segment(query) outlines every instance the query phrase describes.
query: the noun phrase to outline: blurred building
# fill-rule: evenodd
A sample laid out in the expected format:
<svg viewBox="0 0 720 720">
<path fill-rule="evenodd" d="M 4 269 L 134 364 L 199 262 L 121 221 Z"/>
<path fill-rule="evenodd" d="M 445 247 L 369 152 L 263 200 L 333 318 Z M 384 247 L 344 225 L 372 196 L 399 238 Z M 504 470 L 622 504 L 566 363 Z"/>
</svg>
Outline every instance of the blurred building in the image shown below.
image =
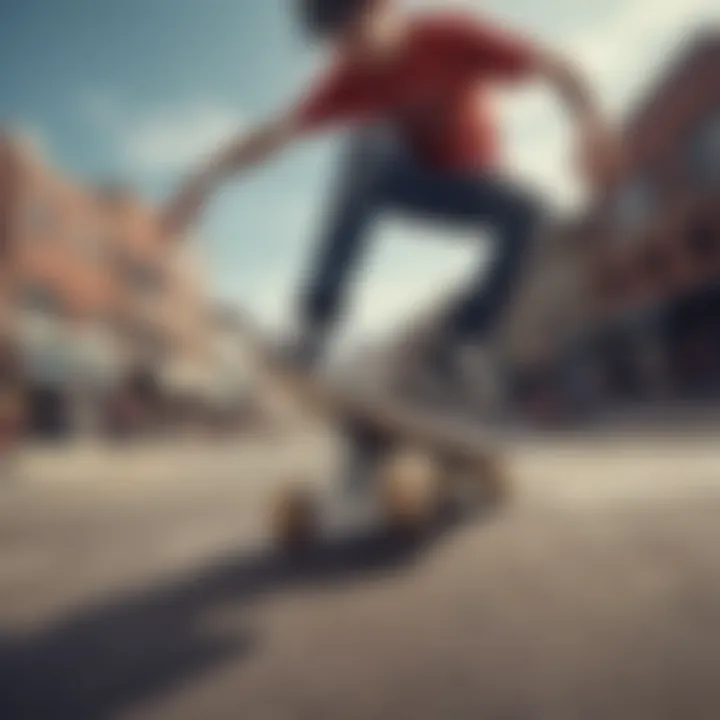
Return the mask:
<svg viewBox="0 0 720 720">
<path fill-rule="evenodd" d="M 7 136 L 0 139 L 0 212 L 3 294 L 0 300 L 5 333 L 21 357 L 29 400 L 30 427 L 40 434 L 62 434 L 101 427 L 121 387 L 151 388 L 158 398 L 164 389 L 199 390 L 207 378 L 209 352 L 205 319 L 205 292 L 194 260 L 179 252 L 164 235 L 151 210 L 138 199 L 120 189 L 91 189 L 77 184 L 48 166 L 38 152 L 22 140 Z"/>
<path fill-rule="evenodd" d="M 257 365 L 250 328 L 247 321 L 237 308 L 228 304 L 216 303 L 209 310 L 208 324 L 210 336 L 210 350 L 212 366 L 212 377 L 209 384 L 209 407 L 212 413 L 214 424 L 222 428 L 233 429 L 254 421 L 257 415 Z"/>
<path fill-rule="evenodd" d="M 631 118 L 626 131 L 632 169 L 621 188 L 588 218 L 587 238 L 591 296 L 590 319 L 600 333 L 595 346 L 602 357 L 606 392 L 620 397 L 681 396 L 710 393 L 720 387 L 720 30 L 693 39 Z"/>
</svg>

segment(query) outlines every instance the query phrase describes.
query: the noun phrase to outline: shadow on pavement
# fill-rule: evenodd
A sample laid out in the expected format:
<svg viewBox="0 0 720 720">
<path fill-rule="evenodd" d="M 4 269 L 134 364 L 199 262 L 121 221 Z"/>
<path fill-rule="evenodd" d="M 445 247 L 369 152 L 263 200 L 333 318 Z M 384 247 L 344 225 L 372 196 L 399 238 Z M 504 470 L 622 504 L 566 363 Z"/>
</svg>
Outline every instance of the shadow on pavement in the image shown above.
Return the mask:
<svg viewBox="0 0 720 720">
<path fill-rule="evenodd" d="M 18 718 L 107 718 L 166 692 L 177 685 L 208 672 L 230 659 L 236 662 L 252 653 L 261 639 L 249 627 L 237 633 L 211 628 L 211 612 L 229 604 L 240 608 L 271 595 L 361 580 L 404 567 L 423 555 L 442 534 L 460 525 L 449 521 L 421 541 L 410 541 L 374 533 L 326 543 L 301 560 L 292 561 L 270 552 L 247 553 L 229 557 L 204 570 L 146 590 L 139 591 L 84 608 L 39 633 L 0 642 L 0 719 L 11 720 Z"/>
</svg>

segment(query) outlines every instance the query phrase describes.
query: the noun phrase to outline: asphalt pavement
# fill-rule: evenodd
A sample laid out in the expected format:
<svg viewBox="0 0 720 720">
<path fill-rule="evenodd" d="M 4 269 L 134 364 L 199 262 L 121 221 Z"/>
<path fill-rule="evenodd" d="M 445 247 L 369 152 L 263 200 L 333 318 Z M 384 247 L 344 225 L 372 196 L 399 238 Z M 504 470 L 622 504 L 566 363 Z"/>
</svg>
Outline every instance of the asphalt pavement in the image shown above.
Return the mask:
<svg viewBox="0 0 720 720">
<path fill-rule="evenodd" d="M 720 714 L 720 458 L 714 432 L 695 437 L 638 437 L 631 433 L 616 438 L 516 440 L 508 448 L 508 468 L 515 481 L 513 502 L 413 547 L 361 533 L 328 544 L 304 564 L 289 564 L 274 553 L 267 534 L 269 499 L 288 475 L 328 483 L 338 456 L 335 446 L 323 437 L 259 438 L 219 443 L 171 444 L 39 454 L 25 459 L 22 478 L 0 486 L 0 718 L 108 718 L 308 720 L 332 719 L 647 720 L 715 720 Z"/>
</svg>

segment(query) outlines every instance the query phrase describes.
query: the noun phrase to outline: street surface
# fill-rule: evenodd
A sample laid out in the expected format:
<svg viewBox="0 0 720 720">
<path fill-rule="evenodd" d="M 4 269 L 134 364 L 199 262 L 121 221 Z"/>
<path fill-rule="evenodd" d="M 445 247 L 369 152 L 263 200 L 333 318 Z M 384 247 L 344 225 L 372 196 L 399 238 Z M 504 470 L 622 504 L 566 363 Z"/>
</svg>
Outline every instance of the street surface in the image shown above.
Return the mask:
<svg viewBox="0 0 720 720">
<path fill-rule="evenodd" d="M 0 718 L 107 718 L 287 720 L 357 719 L 620 720 L 714 720 L 720 716 L 720 457 L 714 433 L 686 438 L 555 439 L 513 442 L 509 459 L 515 482 L 515 501 L 501 511 L 450 531 L 426 547 L 410 551 L 352 539 L 324 549 L 305 567 L 288 567 L 270 553 L 265 520 L 272 491 L 288 475 L 328 478 L 336 455 L 332 444 L 317 435 L 206 444 L 149 446 L 110 451 L 90 448 L 69 453 L 33 451 L 24 461 L 20 477 L 0 485 Z"/>
</svg>

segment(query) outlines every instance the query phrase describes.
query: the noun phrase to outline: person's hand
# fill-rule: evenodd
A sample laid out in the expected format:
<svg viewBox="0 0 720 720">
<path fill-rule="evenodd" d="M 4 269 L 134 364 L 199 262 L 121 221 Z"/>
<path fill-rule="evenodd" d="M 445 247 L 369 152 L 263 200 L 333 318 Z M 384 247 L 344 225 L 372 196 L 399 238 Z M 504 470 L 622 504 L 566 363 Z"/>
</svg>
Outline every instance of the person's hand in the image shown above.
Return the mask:
<svg viewBox="0 0 720 720">
<path fill-rule="evenodd" d="M 623 170 L 624 160 L 619 136 L 609 125 L 600 119 L 592 117 L 588 119 L 581 125 L 577 160 L 579 172 L 592 191 L 597 192 L 606 191 L 614 186 L 619 180 Z"/>
<path fill-rule="evenodd" d="M 169 201 L 162 214 L 162 223 L 166 231 L 173 235 L 183 235 L 198 219 L 206 199 L 206 191 L 203 182 L 196 180 L 182 187 Z"/>
</svg>

